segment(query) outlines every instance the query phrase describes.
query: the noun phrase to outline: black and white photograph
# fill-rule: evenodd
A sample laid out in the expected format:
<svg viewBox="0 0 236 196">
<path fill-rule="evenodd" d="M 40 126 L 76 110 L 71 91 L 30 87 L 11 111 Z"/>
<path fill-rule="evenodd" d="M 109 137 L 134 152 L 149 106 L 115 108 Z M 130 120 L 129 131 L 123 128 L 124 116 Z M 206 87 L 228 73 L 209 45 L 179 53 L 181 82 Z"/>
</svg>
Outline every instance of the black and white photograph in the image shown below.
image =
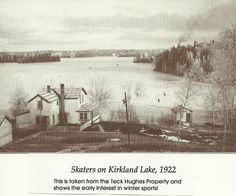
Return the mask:
<svg viewBox="0 0 236 196">
<path fill-rule="evenodd" d="M 118 153 L 135 153 L 139 152 L 170 153 L 236 153 L 236 0 L 230 0 L 95 0 L 0 0 L 0 153 Z"/>
</svg>

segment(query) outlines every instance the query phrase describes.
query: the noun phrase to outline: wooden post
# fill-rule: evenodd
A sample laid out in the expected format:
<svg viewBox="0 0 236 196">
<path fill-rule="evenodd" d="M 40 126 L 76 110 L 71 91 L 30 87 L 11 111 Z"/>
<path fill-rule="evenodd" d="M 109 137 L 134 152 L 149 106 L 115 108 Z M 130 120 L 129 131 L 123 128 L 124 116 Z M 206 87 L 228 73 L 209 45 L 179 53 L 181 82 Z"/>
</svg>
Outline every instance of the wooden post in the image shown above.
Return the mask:
<svg viewBox="0 0 236 196">
<path fill-rule="evenodd" d="M 179 121 L 177 134 L 178 138 L 177 145 L 177 152 L 181 151 L 180 150 L 180 131 L 181 127 L 182 113 L 182 109 L 181 107 L 179 115 L 180 117 Z"/>
<path fill-rule="evenodd" d="M 93 111 L 91 111 L 91 125 L 92 127 L 94 123 L 93 120 Z"/>
<path fill-rule="evenodd" d="M 60 98 L 60 104 L 59 108 L 60 112 L 59 110 L 60 120 L 59 118 L 60 122 L 59 123 L 64 126 L 66 123 L 65 108 L 65 99 L 64 101 L 65 97 L 65 89 L 64 84 L 60 84 L 60 89 L 61 93 Z"/>
<path fill-rule="evenodd" d="M 40 131 L 42 131 L 42 113 L 43 105 L 43 101 L 41 97 L 40 102 L 40 129 L 39 127 Z"/>
<path fill-rule="evenodd" d="M 129 121 L 128 110 L 127 101 L 126 92 L 124 92 L 124 97 L 125 97 L 123 101 L 125 105 L 126 113 L 126 115 L 127 125 Z M 130 130 L 128 130 L 128 145 L 130 145 Z"/>
</svg>

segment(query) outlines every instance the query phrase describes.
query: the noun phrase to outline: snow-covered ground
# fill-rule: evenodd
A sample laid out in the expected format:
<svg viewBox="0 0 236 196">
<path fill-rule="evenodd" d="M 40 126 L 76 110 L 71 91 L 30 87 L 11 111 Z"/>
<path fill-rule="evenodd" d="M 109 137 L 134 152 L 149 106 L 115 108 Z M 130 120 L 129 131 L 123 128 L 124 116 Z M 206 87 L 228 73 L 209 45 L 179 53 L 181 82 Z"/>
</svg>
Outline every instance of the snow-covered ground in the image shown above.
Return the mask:
<svg viewBox="0 0 236 196">
<path fill-rule="evenodd" d="M 178 137 L 174 136 L 170 136 L 163 134 L 158 137 L 160 137 L 166 140 L 172 141 L 175 142 L 179 142 L 177 141 L 185 143 L 189 143 L 190 141 L 179 138 L 179 139 L 178 141 Z"/>
</svg>

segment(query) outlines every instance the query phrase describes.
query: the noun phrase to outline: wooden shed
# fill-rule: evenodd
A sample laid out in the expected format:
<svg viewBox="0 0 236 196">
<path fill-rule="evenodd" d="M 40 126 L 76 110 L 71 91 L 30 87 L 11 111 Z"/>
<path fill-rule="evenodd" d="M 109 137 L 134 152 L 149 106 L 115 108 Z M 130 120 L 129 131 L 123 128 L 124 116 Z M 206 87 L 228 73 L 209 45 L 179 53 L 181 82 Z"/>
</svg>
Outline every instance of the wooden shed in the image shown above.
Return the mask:
<svg viewBox="0 0 236 196">
<path fill-rule="evenodd" d="M 2 146 L 8 143 L 12 142 L 12 123 L 4 116 L 0 115 L 0 146 Z"/>
<path fill-rule="evenodd" d="M 172 113 L 173 111 L 175 123 L 176 122 L 187 123 L 191 123 L 192 121 L 192 113 L 193 111 L 187 108 L 182 105 L 178 105 L 171 109 Z"/>
</svg>

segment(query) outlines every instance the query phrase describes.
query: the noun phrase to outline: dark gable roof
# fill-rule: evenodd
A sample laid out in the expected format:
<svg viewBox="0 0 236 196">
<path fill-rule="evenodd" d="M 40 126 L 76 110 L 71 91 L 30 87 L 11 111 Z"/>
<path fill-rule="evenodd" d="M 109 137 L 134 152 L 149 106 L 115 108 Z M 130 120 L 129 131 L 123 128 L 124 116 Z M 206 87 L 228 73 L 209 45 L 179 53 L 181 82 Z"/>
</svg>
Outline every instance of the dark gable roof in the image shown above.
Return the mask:
<svg viewBox="0 0 236 196">
<path fill-rule="evenodd" d="M 53 103 L 51 102 L 58 100 L 58 97 L 56 93 L 52 91 L 51 93 L 41 93 L 34 96 L 34 97 L 27 101 L 27 103 L 31 102 L 33 100 L 37 97 L 39 97 L 43 99 L 45 101 L 49 103 Z"/>
<path fill-rule="evenodd" d="M 49 94 L 47 91 L 44 91 L 39 94 L 39 95 L 49 102 L 51 103 L 52 102 L 58 100 L 58 96 L 52 89 Z"/>
<path fill-rule="evenodd" d="M 47 92 L 47 88 L 43 88 L 41 93 L 38 94 L 29 100 L 28 103 L 30 102 L 37 97 L 40 97 L 45 101 L 49 103 L 51 103 L 59 99 L 61 92 L 60 88 L 51 88 L 51 89 L 50 93 Z M 65 99 L 77 99 L 80 97 L 82 90 L 87 96 L 87 93 L 84 88 L 66 88 L 64 89 L 65 93 Z"/>
<path fill-rule="evenodd" d="M 5 116 L 1 115 L 0 116 L 0 125 L 1 125 L 5 118 Z"/>
<path fill-rule="evenodd" d="M 173 111 L 175 113 L 185 110 L 190 111 L 188 112 L 193 112 L 193 111 L 187 108 L 182 105 L 178 105 L 171 109 L 171 111 Z"/>
<path fill-rule="evenodd" d="M 79 108 L 77 112 L 85 112 L 92 111 L 97 108 L 98 108 L 98 105 L 96 104 L 95 104 L 88 103 L 84 104 Z"/>
<path fill-rule="evenodd" d="M 0 116 L 0 127 L 1 125 L 5 119 L 7 120 L 11 123 L 11 121 L 9 120 L 8 120 L 9 119 L 5 117 L 7 116 L 1 115 Z"/>
<path fill-rule="evenodd" d="M 87 93 L 84 88 L 66 88 L 64 89 L 65 95 L 65 97 L 63 98 L 68 99 L 78 99 L 81 95 L 82 90 L 87 96 Z M 61 96 L 59 95 L 61 95 L 61 91 L 60 88 L 53 88 L 53 91 L 55 91 L 57 95 Z"/>
</svg>

